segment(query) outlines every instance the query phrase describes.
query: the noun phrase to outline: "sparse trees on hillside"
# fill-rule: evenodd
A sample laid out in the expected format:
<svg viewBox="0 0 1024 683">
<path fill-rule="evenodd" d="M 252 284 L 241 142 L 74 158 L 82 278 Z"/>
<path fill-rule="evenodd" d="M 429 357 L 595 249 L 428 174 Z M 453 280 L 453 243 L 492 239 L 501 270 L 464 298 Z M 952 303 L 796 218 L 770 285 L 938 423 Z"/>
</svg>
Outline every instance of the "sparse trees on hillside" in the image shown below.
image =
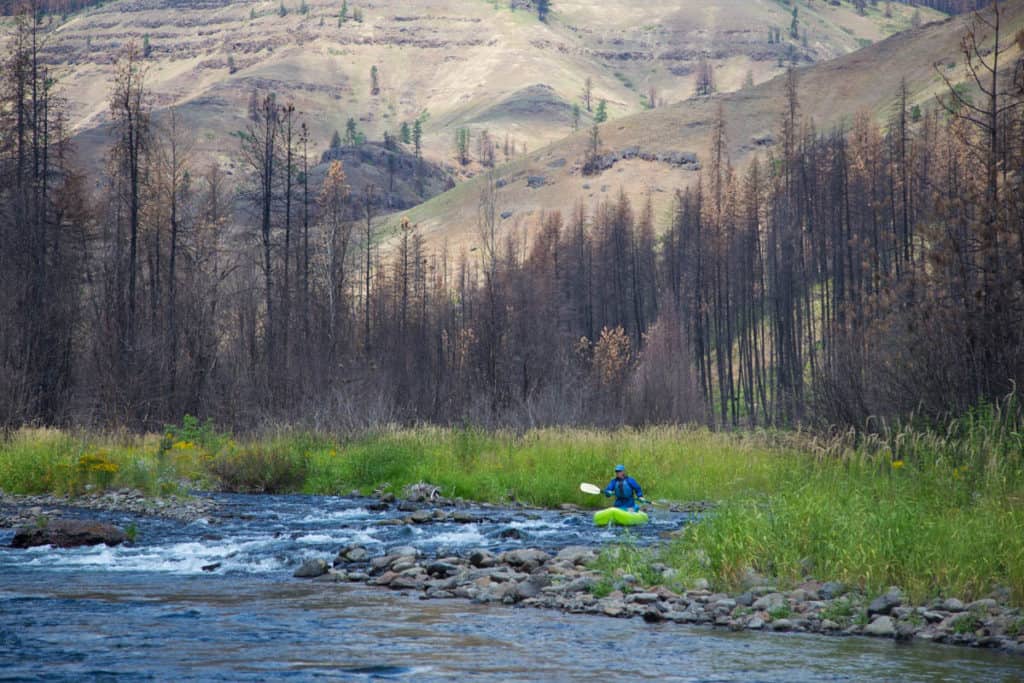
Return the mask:
<svg viewBox="0 0 1024 683">
<path fill-rule="evenodd" d="M 370 79 L 371 83 L 370 92 L 371 96 L 376 96 L 380 94 L 379 78 L 379 74 L 377 66 L 373 64 L 370 71 Z"/>
<path fill-rule="evenodd" d="M 360 144 L 362 136 L 358 130 L 355 118 L 349 117 L 346 122 L 344 141 L 345 144 L 349 146 L 355 146 Z"/>
<path fill-rule="evenodd" d="M 706 54 L 702 54 L 697 68 L 694 92 L 696 96 L 706 96 L 712 94 L 716 89 L 713 65 Z"/>
<path fill-rule="evenodd" d="M 400 141 L 404 144 L 411 144 L 411 133 L 410 128 L 407 122 L 403 121 L 401 124 L 399 132 L 399 137 Z"/>
<path fill-rule="evenodd" d="M 240 140 L 242 173 L 191 166 L 187 129 L 174 110 L 149 120 L 138 60 L 122 59 L 110 101 L 115 145 L 93 201 L 68 163 L 61 101 L 41 56 L 42 30 L 28 17 L 19 18 L 0 76 L 0 287 L 0 419 L 4 424 L 86 422 L 154 429 L 190 411 L 245 430 L 271 418 L 350 430 L 383 421 L 537 425 L 577 423 L 611 425 L 680 420 L 722 425 L 873 424 L 873 419 L 930 418 L 1003 397 L 1024 382 L 1024 182 L 1024 102 L 998 6 L 979 15 L 964 42 L 964 60 L 973 95 L 955 89 L 943 101 L 948 110 L 917 112 L 906 86 L 897 90 L 886 126 L 865 111 L 839 130 L 820 131 L 801 115 L 797 76 L 790 71 L 768 154 L 738 171 L 730 164 L 726 111 L 717 112 L 695 182 L 676 193 L 662 226 L 649 198 L 602 193 L 593 207 L 579 202 L 568 217 L 549 211 L 532 223 L 502 220 L 498 180 L 485 177 L 477 207 L 478 240 L 462 253 L 426 247 L 413 223 L 402 220 L 390 252 L 377 243 L 378 213 L 387 199 L 367 185 L 353 197 L 340 162 L 330 163 L 323 185 L 309 193 L 308 131 L 294 110 L 261 96 Z M 594 125 L 584 153 L 584 173 L 601 171 L 600 127 Z M 238 204 L 252 209 L 248 235 L 231 226 Z M 409 133 L 419 153 L 424 116 Z M 129 255 L 135 204 L 136 257 Z M 127 296 L 130 271 L 137 272 L 134 296 Z M 385 152 L 398 148 L 389 131 Z M 508 155 L 518 146 L 506 132 Z"/>
<path fill-rule="evenodd" d="M 488 130 L 484 129 L 479 134 L 477 140 L 477 158 L 484 167 L 491 168 L 495 165 L 495 144 Z"/>
<path fill-rule="evenodd" d="M 420 118 L 417 118 L 414 122 L 412 132 L 412 140 L 414 147 L 414 154 L 418 163 L 422 158 L 422 126 Z"/>
<path fill-rule="evenodd" d="M 601 146 L 600 133 L 598 124 L 595 122 L 591 127 L 583 169 L 583 175 L 590 175 L 600 171 L 599 163 Z"/>
<path fill-rule="evenodd" d="M 593 89 L 591 76 L 587 76 L 584 82 L 582 90 L 582 99 L 588 113 L 592 111 L 592 91 Z"/>
<path fill-rule="evenodd" d="M 792 9 L 792 16 L 789 30 L 789 34 L 792 39 L 799 39 L 799 33 L 798 6 L 794 5 Z"/>
<path fill-rule="evenodd" d="M 571 128 L 574 133 L 578 131 L 580 125 L 581 111 L 579 106 L 577 103 L 573 103 L 571 111 Z"/>
<path fill-rule="evenodd" d="M 471 136 L 470 130 L 466 127 L 458 127 L 455 132 L 455 140 L 454 142 L 456 157 L 459 163 L 464 166 L 468 164 L 470 160 L 469 155 Z"/>
<path fill-rule="evenodd" d="M 342 145 L 342 140 L 339 133 L 336 129 L 332 135 L 331 139 L 329 143 L 329 149 L 333 149 L 332 150 L 340 148 Z"/>
<path fill-rule="evenodd" d="M 608 118 L 607 108 L 607 104 L 606 100 L 602 98 L 598 103 L 598 105 L 594 114 L 594 120 L 595 124 L 598 124 L 606 122 Z"/>
</svg>

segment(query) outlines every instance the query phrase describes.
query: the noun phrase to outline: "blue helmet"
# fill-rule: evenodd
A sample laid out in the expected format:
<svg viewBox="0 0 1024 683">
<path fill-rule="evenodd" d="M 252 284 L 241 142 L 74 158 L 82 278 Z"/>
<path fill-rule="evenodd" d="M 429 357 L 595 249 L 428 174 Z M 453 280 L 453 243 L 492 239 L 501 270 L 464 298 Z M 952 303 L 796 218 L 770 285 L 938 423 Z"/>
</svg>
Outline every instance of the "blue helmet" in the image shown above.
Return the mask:
<svg viewBox="0 0 1024 683">
<path fill-rule="evenodd" d="M 615 466 L 614 471 L 617 472 L 625 471 L 625 466 L 621 464 L 619 464 Z"/>
</svg>

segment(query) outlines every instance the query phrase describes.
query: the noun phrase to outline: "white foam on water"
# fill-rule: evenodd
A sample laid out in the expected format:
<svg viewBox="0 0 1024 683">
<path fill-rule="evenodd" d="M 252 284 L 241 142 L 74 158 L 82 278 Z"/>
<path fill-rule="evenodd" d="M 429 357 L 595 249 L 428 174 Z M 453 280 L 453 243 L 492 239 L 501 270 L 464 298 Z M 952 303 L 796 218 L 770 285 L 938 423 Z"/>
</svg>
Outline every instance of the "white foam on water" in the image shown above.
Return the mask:
<svg viewBox="0 0 1024 683">
<path fill-rule="evenodd" d="M 468 524 L 460 527 L 459 530 L 444 532 L 428 536 L 423 540 L 435 543 L 452 546 L 459 546 L 473 544 L 482 544 L 487 540 L 475 524 Z"/>
<path fill-rule="evenodd" d="M 334 542 L 343 542 L 343 538 L 321 533 L 313 533 L 301 536 L 295 539 L 297 543 L 320 544 Z"/>
<path fill-rule="evenodd" d="M 46 545 L 32 550 L 34 556 L 26 565 L 76 569 L 100 569 L 113 572 L 151 572 L 181 574 L 203 574 L 203 567 L 218 563 L 217 572 L 240 571 L 250 573 L 260 573 L 285 567 L 287 562 L 275 556 L 271 547 L 279 541 L 268 536 L 263 538 L 239 539 L 209 543 L 192 541 L 156 546 L 122 546 L 110 547 L 103 545 L 72 549 L 56 549 Z"/>
<path fill-rule="evenodd" d="M 322 523 L 336 521 L 341 521 L 362 519 L 366 519 L 372 516 L 370 512 L 365 508 L 355 508 L 325 512 L 311 513 L 295 520 L 296 522 L 309 524 L 312 523 Z"/>
</svg>

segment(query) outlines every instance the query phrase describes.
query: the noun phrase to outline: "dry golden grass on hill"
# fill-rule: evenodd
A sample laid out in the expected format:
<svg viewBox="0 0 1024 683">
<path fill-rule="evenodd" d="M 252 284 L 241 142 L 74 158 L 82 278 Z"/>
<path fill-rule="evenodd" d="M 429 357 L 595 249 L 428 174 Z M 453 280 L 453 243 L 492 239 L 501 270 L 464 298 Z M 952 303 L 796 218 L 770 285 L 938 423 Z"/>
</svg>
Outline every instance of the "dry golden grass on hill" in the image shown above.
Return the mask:
<svg viewBox="0 0 1024 683">
<path fill-rule="evenodd" d="M 963 77 L 958 46 L 969 17 L 960 16 L 912 30 L 834 60 L 798 69 L 800 106 L 804 121 L 822 130 L 849 123 L 862 111 L 884 121 L 895 110 L 901 79 L 907 79 L 911 105 L 934 106 L 934 97 L 945 88 L 934 66 L 938 62 L 954 82 Z M 650 194 L 657 218 L 663 226 L 676 189 L 686 187 L 700 176 L 692 167 L 635 158 L 623 161 L 590 178 L 580 173 L 590 134 L 585 129 L 495 171 L 499 182 L 497 212 L 511 215 L 499 221 L 503 235 L 515 230 L 525 235 L 537 225 L 540 213 L 558 209 L 566 216 L 581 198 L 589 211 L 602 200 L 614 198 L 621 187 L 638 205 Z M 777 137 L 785 102 L 785 75 L 751 88 L 710 97 L 692 99 L 662 108 L 612 120 L 599 127 L 603 152 L 612 153 L 634 148 L 642 155 L 691 151 L 706 160 L 712 124 L 721 105 L 726 119 L 730 158 L 739 167 L 759 153 L 765 159 Z M 482 178 L 478 177 L 426 202 L 407 214 L 423 231 L 429 243 L 438 245 L 443 241 L 456 250 L 476 241 L 477 206 Z M 1006 5 L 1009 37 L 1024 25 L 1024 1 Z"/>
<path fill-rule="evenodd" d="M 526 9 L 509 10 L 509 0 L 379 0 L 349 3 L 351 17 L 359 7 L 363 21 L 338 22 L 340 3 L 312 0 L 302 14 L 300 0 L 249 2 L 122 0 L 72 14 L 62 23 L 55 17 L 47 51 L 58 69 L 84 160 L 93 162 L 109 140 L 99 127 L 108 119 L 107 101 L 113 64 L 121 47 L 130 39 L 149 42 L 147 83 L 156 109 L 176 105 L 198 138 L 197 150 L 230 164 L 237 146 L 229 134 L 244 125 L 247 104 L 253 88 L 276 91 L 281 101 L 292 101 L 307 117 L 317 150 L 352 116 L 371 140 L 398 129 L 400 123 L 423 115 L 425 156 L 452 164 L 454 130 L 465 124 L 477 132 L 487 127 L 500 142 L 507 136 L 533 151 L 570 133 L 571 110 L 587 77 L 592 79 L 594 100 L 606 99 L 612 119 L 643 111 L 653 87 L 658 103 L 677 103 L 693 94 L 696 67 L 703 53 L 710 56 L 720 90 L 737 90 L 749 74 L 759 83 L 782 72 L 779 59 L 792 53 L 801 64 L 828 60 L 909 26 L 912 8 L 893 2 L 891 19 L 879 7 L 860 17 L 851 4 L 799 3 L 799 39 L 788 40 L 791 7 L 775 0 L 646 0 L 641 6 L 631 0 L 558 0 L 547 25 Z M 381 93 L 370 95 L 370 68 L 379 68 Z M 782 43 L 768 44 L 769 28 L 781 31 Z M 925 20 L 939 16 L 922 9 Z"/>
</svg>

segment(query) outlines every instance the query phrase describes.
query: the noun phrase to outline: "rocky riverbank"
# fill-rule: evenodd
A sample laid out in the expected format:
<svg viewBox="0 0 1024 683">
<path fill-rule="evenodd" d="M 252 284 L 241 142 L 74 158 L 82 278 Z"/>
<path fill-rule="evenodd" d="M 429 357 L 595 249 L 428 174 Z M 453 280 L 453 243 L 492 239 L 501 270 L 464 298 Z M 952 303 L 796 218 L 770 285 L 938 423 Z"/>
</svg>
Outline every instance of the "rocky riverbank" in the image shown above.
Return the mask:
<svg viewBox="0 0 1024 683">
<path fill-rule="evenodd" d="M 134 490 L 122 489 L 94 493 L 72 498 L 47 494 L 43 495 L 16 495 L 0 492 L 0 528 L 12 528 L 37 524 L 41 518 L 56 519 L 67 515 L 69 511 L 79 511 L 84 510 L 123 513 L 144 516 L 158 516 L 185 522 L 189 522 L 216 514 L 218 505 L 208 498 L 173 496 L 162 498 L 149 498 Z"/>
<path fill-rule="evenodd" d="M 772 585 L 755 586 L 737 595 L 710 591 L 706 581 L 697 581 L 693 589 L 678 593 L 663 586 L 642 586 L 634 576 L 622 575 L 609 585 L 608 578 L 588 567 L 597 557 L 597 549 L 571 545 L 553 555 L 538 549 L 524 549 L 495 554 L 485 549 L 472 550 L 464 556 L 423 557 L 411 546 L 392 547 L 386 554 L 373 556 L 362 545 L 343 547 L 331 563 L 324 559 L 306 560 L 294 576 L 322 581 L 355 582 L 418 593 L 421 599 L 461 598 L 480 603 L 496 603 L 626 618 L 639 617 L 646 621 L 706 625 L 730 629 L 820 633 L 828 635 L 859 635 L 1001 649 L 1024 656 L 1024 615 L 993 598 L 964 603 L 956 599 L 937 599 L 925 605 L 911 605 L 896 588 L 873 600 L 838 583 L 807 581 L 788 591 Z"/>
<path fill-rule="evenodd" d="M 936 599 L 924 605 L 913 605 L 895 586 L 882 596 L 870 597 L 840 583 L 808 580 L 795 587 L 782 588 L 777 582 L 759 576 L 743 593 L 712 592 L 707 581 L 699 579 L 679 593 L 662 585 L 644 586 L 637 577 L 626 574 L 610 577 L 592 568 L 600 549 L 586 546 L 568 546 L 553 554 L 533 547 L 495 554 L 482 547 L 459 555 L 425 556 L 412 546 L 395 546 L 380 555 L 358 544 L 341 548 L 336 557 L 306 560 L 293 575 L 325 582 L 354 582 L 416 593 L 422 599 L 462 598 L 475 602 L 532 607 L 621 618 L 641 617 L 644 621 L 704 625 L 735 630 L 817 633 L 836 636 L 861 635 L 907 641 L 922 641 L 998 649 L 1024 656 L 1024 616 L 1019 609 L 1006 605 L 1009 595 L 1002 594 L 966 603 L 954 598 Z M 387 495 L 379 505 L 398 504 L 411 513 L 395 523 L 426 524 L 441 520 L 473 522 L 471 515 L 429 507 L 429 503 L 450 503 L 415 494 L 402 502 Z M 664 576 L 666 585 L 675 585 L 673 569 L 656 563 L 650 568 Z"/>
</svg>

